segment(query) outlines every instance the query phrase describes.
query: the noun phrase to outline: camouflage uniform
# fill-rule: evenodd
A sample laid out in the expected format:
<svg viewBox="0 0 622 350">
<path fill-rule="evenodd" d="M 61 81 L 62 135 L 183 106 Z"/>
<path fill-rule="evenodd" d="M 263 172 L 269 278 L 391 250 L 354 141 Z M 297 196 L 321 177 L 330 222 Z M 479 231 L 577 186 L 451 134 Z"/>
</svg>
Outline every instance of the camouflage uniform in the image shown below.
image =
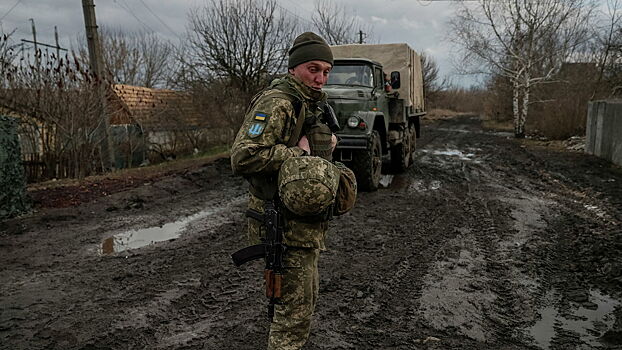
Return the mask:
<svg viewBox="0 0 622 350">
<path fill-rule="evenodd" d="M 288 158 L 302 156 L 305 152 L 297 146 L 290 147 L 286 145 L 294 132 L 297 116 L 295 101 L 305 102 L 298 108 L 305 108 L 305 123 L 313 128 L 313 123 L 320 123 L 318 118 L 322 111 L 318 106 L 318 102 L 326 100 L 326 94 L 308 87 L 290 75 L 271 83 L 271 88 L 262 93 L 251 106 L 239 131 L 231 150 L 231 163 L 234 173 L 244 175 L 249 181 L 251 185 L 249 208 L 263 213 L 263 199 L 269 199 L 276 190 L 278 173 L 283 162 Z M 309 337 L 311 319 L 318 296 L 319 277 L 318 272 L 319 251 L 325 249 L 325 237 L 328 225 L 327 221 L 300 220 L 286 217 L 283 241 L 288 247 L 284 260 L 286 268 L 282 291 L 283 296 L 281 305 L 275 305 L 275 314 L 270 330 L 268 349 L 300 349 Z M 251 244 L 259 243 L 261 237 L 265 236 L 264 228 L 256 220 L 248 218 L 248 233 Z"/>
</svg>

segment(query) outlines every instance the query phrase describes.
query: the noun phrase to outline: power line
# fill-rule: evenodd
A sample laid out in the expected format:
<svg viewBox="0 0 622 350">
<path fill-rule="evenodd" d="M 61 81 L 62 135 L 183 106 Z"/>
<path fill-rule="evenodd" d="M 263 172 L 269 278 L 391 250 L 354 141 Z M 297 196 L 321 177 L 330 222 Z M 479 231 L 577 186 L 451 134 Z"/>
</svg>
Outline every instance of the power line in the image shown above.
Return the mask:
<svg viewBox="0 0 622 350">
<path fill-rule="evenodd" d="M 161 23 L 175 36 L 179 39 L 179 35 L 158 16 L 143 0 L 140 0 L 141 2 L 148 11 Z"/>
<path fill-rule="evenodd" d="M 34 41 L 25 39 L 21 39 L 22 42 L 31 43 L 37 45 L 45 46 L 51 48 L 55 48 L 59 50 L 65 51 L 69 51 L 65 48 L 63 48 L 57 45 L 51 45 L 43 43 L 38 41 Z"/>
<path fill-rule="evenodd" d="M 118 4 L 118 5 L 129 13 L 132 17 L 136 19 L 136 21 L 140 23 L 151 32 L 156 32 L 156 31 L 152 29 L 149 25 L 144 22 L 139 18 L 136 15 L 125 1 L 126 0 L 120 0 L 120 1 L 114 0 L 114 2 Z M 122 5 L 121 1 L 123 2 L 123 4 Z"/>
<path fill-rule="evenodd" d="M 13 10 L 22 0 L 18 0 L 0 19 L 0 21 L 1 21 L 10 14 Z"/>
<path fill-rule="evenodd" d="M 281 5 L 277 3 L 278 4 L 274 4 L 282 10 L 288 13 L 304 22 L 305 22 L 309 25 L 313 26 L 314 24 L 310 21 L 304 18 L 289 10 Z"/>
<path fill-rule="evenodd" d="M 290 0 L 285 0 L 289 3 L 302 10 L 302 12 L 307 12 L 310 16 L 310 13 L 299 5 L 294 2 Z"/>
<path fill-rule="evenodd" d="M 479 1 L 477 0 L 417 0 L 418 3 L 422 6 L 429 6 L 431 3 L 436 2 L 466 2 Z"/>
</svg>

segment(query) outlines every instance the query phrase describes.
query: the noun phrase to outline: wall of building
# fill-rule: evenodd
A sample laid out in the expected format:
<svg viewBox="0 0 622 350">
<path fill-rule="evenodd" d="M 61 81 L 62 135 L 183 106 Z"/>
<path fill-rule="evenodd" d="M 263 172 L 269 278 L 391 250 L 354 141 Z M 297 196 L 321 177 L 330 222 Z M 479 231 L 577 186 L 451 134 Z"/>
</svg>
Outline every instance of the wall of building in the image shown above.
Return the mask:
<svg viewBox="0 0 622 350">
<path fill-rule="evenodd" d="M 115 154 L 115 167 L 118 169 L 135 167 L 139 166 L 145 162 L 147 149 L 146 147 L 145 136 L 142 129 L 138 125 L 132 124 L 123 124 L 119 125 L 111 125 L 110 128 L 111 137 L 113 141 L 113 147 Z"/>
<path fill-rule="evenodd" d="M 594 101 L 589 103 L 586 133 L 586 152 L 601 157 L 622 166 L 622 100 L 605 100 L 603 101 Z"/>
</svg>

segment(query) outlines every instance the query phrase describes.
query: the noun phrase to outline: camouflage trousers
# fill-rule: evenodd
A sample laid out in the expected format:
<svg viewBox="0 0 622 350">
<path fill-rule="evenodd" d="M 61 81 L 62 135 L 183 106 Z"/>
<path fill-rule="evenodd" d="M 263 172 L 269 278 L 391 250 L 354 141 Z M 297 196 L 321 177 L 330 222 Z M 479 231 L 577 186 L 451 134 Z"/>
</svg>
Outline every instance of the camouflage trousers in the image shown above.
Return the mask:
<svg viewBox="0 0 622 350">
<path fill-rule="evenodd" d="M 312 317 L 318 297 L 319 285 L 318 262 L 320 249 L 290 247 L 286 253 L 284 261 L 287 268 L 283 279 L 282 296 L 282 303 L 275 306 L 275 311 L 273 321 L 271 325 L 268 344 L 268 350 L 297 350 L 303 347 L 309 336 Z"/>
</svg>

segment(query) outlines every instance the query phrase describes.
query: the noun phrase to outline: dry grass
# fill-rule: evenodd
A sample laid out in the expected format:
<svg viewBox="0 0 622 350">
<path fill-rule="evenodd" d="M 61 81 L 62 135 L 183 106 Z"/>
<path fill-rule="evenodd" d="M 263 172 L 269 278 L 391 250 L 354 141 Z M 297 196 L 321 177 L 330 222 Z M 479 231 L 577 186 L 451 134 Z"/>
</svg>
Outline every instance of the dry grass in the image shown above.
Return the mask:
<svg viewBox="0 0 622 350">
<path fill-rule="evenodd" d="M 514 126 L 512 121 L 510 120 L 496 120 L 487 118 L 483 118 L 482 121 L 482 127 L 485 129 L 490 130 L 510 132 L 514 132 Z"/>
<path fill-rule="evenodd" d="M 427 112 L 426 116 L 423 118 L 433 120 L 444 119 L 448 119 L 463 115 L 469 114 L 473 114 L 471 113 L 457 112 L 452 110 L 446 109 L 442 109 L 438 108 L 440 109 L 433 109 Z"/>
</svg>

